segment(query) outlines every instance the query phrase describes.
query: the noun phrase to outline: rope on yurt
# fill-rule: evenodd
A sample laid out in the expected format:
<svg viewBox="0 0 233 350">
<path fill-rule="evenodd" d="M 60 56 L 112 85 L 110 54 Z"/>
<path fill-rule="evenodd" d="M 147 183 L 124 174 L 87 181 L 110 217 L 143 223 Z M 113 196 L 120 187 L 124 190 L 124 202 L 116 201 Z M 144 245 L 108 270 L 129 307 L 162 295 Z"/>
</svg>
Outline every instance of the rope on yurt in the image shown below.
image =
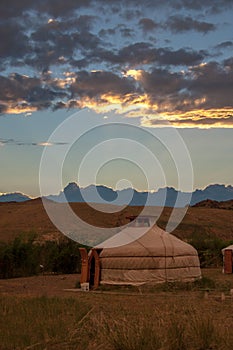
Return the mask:
<svg viewBox="0 0 233 350">
<path fill-rule="evenodd" d="M 168 282 L 168 276 L 167 269 L 168 271 L 167 260 L 167 251 L 166 244 L 164 239 L 164 235 L 166 235 L 170 242 L 172 250 L 172 254 L 171 256 L 174 261 L 174 244 L 170 236 L 167 232 L 160 229 L 160 236 L 164 247 L 165 265 L 164 270 L 165 268 L 165 281 Z M 151 254 L 151 253 L 150 249 L 146 247 L 137 239 L 136 242 L 140 245 L 147 251 Z M 152 253 L 152 255 L 150 255 L 151 259 L 155 261 L 155 260 Z"/>
<path fill-rule="evenodd" d="M 167 252 L 166 245 L 164 240 L 163 235 L 167 233 L 167 232 L 159 228 L 160 232 L 160 236 L 164 247 L 165 257 L 165 280 L 167 283 Z M 143 243 L 139 241 L 139 237 L 138 239 L 134 240 L 141 246 L 149 253 L 149 257 L 154 261 L 155 261 L 155 259 L 152 253 L 148 247 L 144 246 L 144 244 Z M 174 251 L 174 246 L 172 242 L 173 241 L 171 241 L 173 249 L 173 253 Z M 129 236 L 133 238 L 133 235 L 128 234 Z M 150 229 L 154 229 L 153 225 Z M 173 254 L 174 256 L 174 253 Z"/>
<path fill-rule="evenodd" d="M 142 237 L 140 235 L 140 238 L 138 238 L 134 241 L 136 242 L 141 246 L 149 253 L 149 256 L 155 263 L 156 261 L 150 249 L 147 247 L 141 242 L 138 240 Z M 166 255 L 165 257 L 165 277 L 167 281 L 166 265 Z M 165 255 L 166 253 L 166 246 L 163 240 L 163 237 L 162 240 L 165 250 Z M 129 236 L 133 238 L 133 237 L 134 236 L 129 234 Z M 150 226 L 150 229 L 154 229 L 153 225 L 151 228 Z M 161 237 L 161 234 L 160 235 Z"/>
</svg>

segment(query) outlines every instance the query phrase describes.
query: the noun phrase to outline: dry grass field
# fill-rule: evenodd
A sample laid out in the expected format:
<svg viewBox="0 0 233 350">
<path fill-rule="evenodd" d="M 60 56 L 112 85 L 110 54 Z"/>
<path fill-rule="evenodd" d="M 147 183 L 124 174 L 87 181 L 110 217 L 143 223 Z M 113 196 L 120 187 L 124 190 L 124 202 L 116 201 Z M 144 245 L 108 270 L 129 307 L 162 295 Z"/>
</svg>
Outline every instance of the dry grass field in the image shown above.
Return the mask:
<svg viewBox="0 0 233 350">
<path fill-rule="evenodd" d="M 0 280 L 0 308 L 1 316 L 0 323 L 1 341 L 0 350 L 23 349 L 41 349 L 68 349 L 139 350 L 168 350 L 194 349 L 203 350 L 213 349 L 220 350 L 231 350 L 233 342 L 233 300 L 229 293 L 233 286 L 233 275 L 223 275 L 220 269 L 206 269 L 202 271 L 205 281 L 216 281 L 211 288 L 193 287 L 186 288 L 176 285 L 165 290 L 163 286 L 148 289 L 143 287 L 139 288 L 101 289 L 95 292 L 64 291 L 75 287 L 79 275 L 60 275 L 42 276 L 5 280 Z"/>
<path fill-rule="evenodd" d="M 18 235 L 22 233 L 35 233 L 46 238 L 60 236 L 59 231 L 51 222 L 46 212 L 40 199 L 38 199 L 20 203 L 0 203 L 0 241 L 10 241 Z M 188 238 L 198 232 L 204 233 L 210 236 L 214 235 L 225 240 L 229 240 L 233 239 L 233 210 L 229 210 L 197 207 L 190 207 L 181 223 L 173 233 L 181 238 Z M 96 211 L 84 203 L 71 203 L 71 208 L 82 220 L 100 227 L 110 227 L 114 226 L 118 223 L 123 224 L 127 222 L 125 218 L 130 215 L 136 215 L 140 213 L 142 209 L 141 207 L 128 207 L 121 212 L 111 213 L 103 213 L 100 211 Z M 158 224 L 164 229 L 171 213 L 172 208 L 165 208 L 158 220 Z M 157 210 L 152 208 L 148 208 L 148 212 L 157 215 Z M 57 204 L 62 213 L 62 208 L 63 204 Z"/>
</svg>

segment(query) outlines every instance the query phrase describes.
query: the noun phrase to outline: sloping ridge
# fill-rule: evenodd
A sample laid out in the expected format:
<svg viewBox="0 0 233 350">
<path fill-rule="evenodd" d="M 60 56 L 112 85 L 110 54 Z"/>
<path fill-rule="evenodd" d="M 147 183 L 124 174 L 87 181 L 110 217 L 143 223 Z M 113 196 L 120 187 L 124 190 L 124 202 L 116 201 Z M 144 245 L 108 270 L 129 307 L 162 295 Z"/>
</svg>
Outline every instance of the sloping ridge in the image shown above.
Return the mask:
<svg viewBox="0 0 233 350">
<path fill-rule="evenodd" d="M 218 209 L 233 210 L 233 200 L 221 201 L 216 201 L 208 199 L 195 204 L 193 207 L 213 208 Z"/>
</svg>

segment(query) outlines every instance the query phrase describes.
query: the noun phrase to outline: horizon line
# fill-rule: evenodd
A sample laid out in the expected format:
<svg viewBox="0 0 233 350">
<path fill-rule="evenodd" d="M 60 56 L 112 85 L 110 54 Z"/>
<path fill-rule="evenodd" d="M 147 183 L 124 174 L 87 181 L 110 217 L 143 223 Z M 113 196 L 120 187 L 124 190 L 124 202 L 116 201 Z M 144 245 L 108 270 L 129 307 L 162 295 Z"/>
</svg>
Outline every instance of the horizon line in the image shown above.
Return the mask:
<svg viewBox="0 0 233 350">
<path fill-rule="evenodd" d="M 34 196 L 26 194 L 25 192 L 20 192 L 22 191 L 18 190 L 11 192 L 0 192 L 0 197 L 13 194 L 19 194 L 27 197 L 31 199 L 35 199 L 44 197 L 53 196 L 57 196 L 62 192 L 64 192 L 64 189 L 69 185 L 73 183 L 77 185 L 80 189 L 85 189 L 92 186 L 98 187 L 102 186 L 112 190 L 116 192 L 118 192 L 131 189 L 136 191 L 140 193 L 155 193 L 162 189 L 167 189 L 165 188 L 173 189 L 178 192 L 180 192 L 190 194 L 196 191 L 200 190 L 200 191 L 204 190 L 209 187 L 212 186 L 218 185 L 219 186 L 224 186 L 225 188 L 229 187 L 233 187 L 233 184 L 215 183 L 211 183 L 201 188 L 194 188 L 192 192 L 184 191 L 180 189 L 178 189 L 172 186 L 159 187 L 157 190 L 140 190 L 136 188 L 130 187 L 119 189 L 114 189 L 113 187 L 105 185 L 106 184 L 90 184 L 86 186 L 80 186 L 77 182 L 73 181 L 71 181 L 65 185 L 63 189 L 60 189 L 60 192 L 56 194 L 52 194 L 44 195 L 39 194 L 38 196 Z"/>
</svg>

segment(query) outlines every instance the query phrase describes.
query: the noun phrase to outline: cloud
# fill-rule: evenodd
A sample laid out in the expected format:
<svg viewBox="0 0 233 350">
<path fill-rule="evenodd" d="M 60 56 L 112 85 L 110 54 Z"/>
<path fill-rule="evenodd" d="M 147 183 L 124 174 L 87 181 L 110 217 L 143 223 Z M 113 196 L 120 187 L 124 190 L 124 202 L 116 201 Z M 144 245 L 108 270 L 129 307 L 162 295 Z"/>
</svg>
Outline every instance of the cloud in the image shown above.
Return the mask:
<svg viewBox="0 0 233 350">
<path fill-rule="evenodd" d="M 233 57 L 231 57 L 225 60 L 224 61 L 224 66 L 226 70 L 230 73 L 233 71 Z"/>
<path fill-rule="evenodd" d="M 142 72 L 140 80 L 142 86 L 151 104 L 156 104 L 159 112 L 179 113 L 183 112 L 194 111 L 200 109 L 217 109 L 232 108 L 233 106 L 232 100 L 233 90 L 233 75 L 229 73 L 229 65 L 227 69 L 223 66 L 215 62 L 211 62 L 206 64 L 201 64 L 191 68 L 185 73 L 172 73 L 166 69 L 160 70 L 156 69 L 150 73 L 146 72 Z"/>
<path fill-rule="evenodd" d="M 118 77 L 117 75 L 110 72 L 100 71 L 92 72 L 82 71 L 77 74 L 76 81 L 70 85 L 70 89 L 72 98 L 77 97 L 99 98 L 98 97 L 104 94 L 121 95 L 125 95 L 131 93 L 133 93 L 137 91 L 135 83 L 130 79 L 123 77 Z"/>
<path fill-rule="evenodd" d="M 138 117 L 145 121 L 159 125 L 166 120 L 180 127 L 198 127 L 203 124 L 212 127 L 222 125 L 231 126 L 231 116 L 233 90 L 232 86 L 233 58 L 229 55 L 233 44 L 229 36 L 220 43 L 210 40 L 210 48 L 206 40 L 224 25 L 217 17 L 211 15 L 231 8 L 232 2 L 227 0 L 220 2 L 216 0 L 177 0 L 164 2 L 157 0 L 130 0 L 126 2 L 121 0 L 98 1 L 90 0 L 40 0 L 36 1 L 26 0 L 12 0 L 10 7 L 6 0 L 2 0 L 0 6 L 1 73 L 0 78 L 0 114 L 14 113 L 30 116 L 32 112 L 45 109 L 52 110 L 89 107 L 100 113 L 113 110 L 117 113 L 122 113 L 127 117 Z M 183 39 L 186 32 L 190 34 L 190 46 L 183 46 Z M 44 146 L 46 142 L 39 142 L 32 145 Z M 192 45 L 193 33 L 198 40 Z M 172 36 L 168 38 L 168 30 L 172 32 Z M 212 18 L 215 23 L 208 20 L 202 18 Z"/>
<path fill-rule="evenodd" d="M 32 11 L 40 13 L 45 13 L 56 18 L 59 17 L 63 17 L 74 14 L 74 13 L 83 9 L 92 9 L 98 5 L 101 8 L 106 7 L 106 0 L 99 0 L 98 3 L 94 0 L 65 0 L 55 0 L 57 1 L 49 0 L 20 0 L 22 1 L 15 0 L 11 0 L 11 3 L 9 7 L 9 1 L 5 0 L 1 0 L 0 5 L 0 18 L 7 19 L 20 17 L 24 14 Z M 120 12 L 123 8 L 124 12 L 132 13 L 132 9 L 138 8 L 158 8 L 169 7 L 173 9 L 184 9 L 198 11 L 210 11 L 216 13 L 220 12 L 227 8 L 229 10 L 232 6 L 232 0 L 221 0 L 223 1 L 215 0 L 169 0 L 165 2 L 158 0 L 145 0 L 143 3 L 139 0 L 128 0 L 126 3 L 125 0 L 109 0 L 107 3 L 108 8 L 115 12 L 113 13 Z M 130 10 L 126 8 L 130 6 Z"/>
<path fill-rule="evenodd" d="M 7 59 L 10 64 L 14 63 L 16 59 L 26 55 L 30 50 L 30 46 L 28 43 L 28 39 L 27 35 L 23 31 L 23 27 L 19 23 L 12 21 L 7 22 L 3 21 L 5 22 L 0 22 L 0 39 L 1 43 L 0 48 L 0 56 L 2 60 Z"/>
<path fill-rule="evenodd" d="M 217 108 L 232 107 L 233 85 L 233 66 L 229 66 L 225 67 L 216 62 L 210 62 L 208 63 L 197 66 L 190 69 L 191 78 L 189 86 L 189 90 L 192 94 L 198 98 L 205 97 L 205 101 L 202 106 L 205 108 Z"/>
<path fill-rule="evenodd" d="M 6 0 L 2 0 L 0 4 L 0 11 L 1 17 L 5 19 L 10 18 L 14 18 L 22 16 L 26 12 L 30 11 L 34 11 L 42 13 L 47 13 L 55 17 L 64 16 L 70 13 L 83 7 L 87 7 L 93 2 L 90 0 L 66 0 L 65 2 L 62 0 L 56 0 L 55 2 L 52 0 L 20 0 L 21 1 L 15 0 L 11 0 L 11 4 Z"/>
<path fill-rule="evenodd" d="M 138 23 L 140 27 L 141 27 L 144 32 L 150 32 L 159 27 L 159 24 L 157 23 L 153 20 L 149 18 L 141 18 Z"/>
<path fill-rule="evenodd" d="M 13 139 L 6 139 L 0 138 L 0 146 L 10 145 L 21 146 L 38 146 L 45 147 L 56 146 L 60 146 L 68 144 L 69 143 L 63 142 L 49 142 L 45 141 L 41 142 L 29 142 L 21 141 Z"/>
<path fill-rule="evenodd" d="M 92 60 L 97 62 L 102 61 L 108 62 L 113 65 L 122 65 L 134 67 L 142 65 L 156 64 L 168 66 L 169 65 L 179 66 L 180 65 L 193 65 L 198 63 L 208 56 L 208 53 L 202 50 L 201 51 L 197 51 L 190 49 L 183 49 L 173 50 L 170 48 L 155 48 L 152 44 L 145 42 L 137 42 L 121 48 L 118 52 L 111 51 L 104 49 L 96 49 L 92 56 Z"/>
<path fill-rule="evenodd" d="M 203 63 L 190 67 L 185 71 L 173 72 L 168 68 L 155 68 L 149 71 L 142 69 L 137 70 L 131 69 L 123 71 L 121 76 L 115 73 L 107 71 L 80 71 L 76 73 L 64 72 L 64 78 L 57 79 L 47 74 L 43 82 L 43 76 L 39 79 L 14 74 L 7 78 L 2 78 L 1 102 L 5 108 L 5 113 L 26 113 L 49 107 L 55 110 L 65 108 L 79 108 L 88 107 L 102 113 L 113 110 L 126 116 L 146 118 L 156 124 L 157 116 L 162 116 L 163 122 L 167 120 L 178 127 L 198 126 L 213 127 L 221 125 L 231 126 L 232 105 L 233 85 L 233 59 L 227 59 L 221 64 L 214 62 Z"/>
<path fill-rule="evenodd" d="M 72 64 L 78 61 L 76 57 L 80 57 L 83 61 L 83 65 L 88 65 L 88 61 L 84 64 L 87 54 L 97 49 L 101 42 L 100 38 L 96 35 L 91 33 L 89 30 L 93 21 L 95 20 L 95 16 L 79 16 L 76 20 L 72 20 L 67 22 L 57 21 L 54 23 L 47 23 L 38 27 L 31 35 L 31 39 L 33 43 L 33 49 L 34 55 L 26 56 L 25 61 L 26 64 L 41 69 L 48 69 L 52 65 Z"/>
<path fill-rule="evenodd" d="M 233 42 L 231 41 L 226 41 L 222 42 L 214 47 L 216 48 L 214 49 L 219 49 L 232 48 L 233 44 Z"/>
<path fill-rule="evenodd" d="M 122 25 L 123 26 L 119 26 L 121 27 L 120 30 L 121 35 L 126 38 L 132 38 L 134 35 L 134 30 L 130 28 L 126 27 Z"/>
<path fill-rule="evenodd" d="M 147 17 L 142 17 L 141 11 L 132 9 L 133 0 L 127 6 L 119 7 L 119 11 L 128 12 L 127 24 L 118 22 L 114 28 L 106 28 L 104 21 L 108 21 L 106 17 L 101 18 L 95 10 L 97 5 L 94 1 L 80 1 L 69 0 L 65 2 L 58 0 L 56 4 L 52 1 L 25 1 L 17 2 L 13 0 L 11 9 L 3 9 L 5 16 L 0 23 L 0 39 L 2 43 L 0 50 L 2 61 L 2 69 L 12 66 L 22 67 L 27 66 L 39 71 L 49 70 L 53 66 L 61 67 L 69 65 L 74 68 L 84 69 L 91 65 L 101 63 L 106 65 L 127 64 L 148 64 L 152 63 L 177 65 L 182 64 L 194 64 L 203 59 L 203 52 L 186 49 L 175 50 L 170 48 L 155 47 L 144 41 L 132 42 L 137 32 L 136 23 L 146 34 L 160 25 L 152 19 Z M 188 18 L 174 16 L 170 26 L 187 25 L 189 29 L 195 27 L 199 30 L 208 31 L 210 27 L 209 23 L 195 21 Z M 147 1 L 147 5 L 155 7 L 162 6 L 159 1 Z M 112 1 L 107 4 L 103 2 L 104 9 L 117 5 L 117 1 Z M 86 14 L 82 12 L 84 8 L 90 8 Z M 131 39 L 131 43 L 126 45 L 127 39 Z M 119 34 L 124 39 L 119 41 Z M 114 42 L 113 36 L 117 36 Z"/>
<path fill-rule="evenodd" d="M 180 15 L 175 15 L 177 16 L 170 16 L 168 20 L 166 21 L 165 26 L 165 27 L 169 27 L 171 31 L 176 33 L 180 33 L 193 30 L 205 34 L 216 29 L 215 25 L 211 23 L 195 20 L 189 16 L 184 17 Z"/>
<path fill-rule="evenodd" d="M 142 126 L 149 127 L 165 127 L 188 128 L 198 128 L 202 129 L 217 128 L 226 128 L 233 127 L 233 108 L 228 110 L 198 110 L 191 113 L 182 114 L 175 116 L 160 116 L 159 118 L 155 116 L 149 117 L 144 117 L 142 120 Z"/>
<path fill-rule="evenodd" d="M 200 0 L 175 0 L 170 2 L 175 9 L 185 9 L 199 11 L 203 11 L 215 13 L 219 13 L 223 11 L 224 9 L 228 9 L 232 8 L 232 4 L 231 0 L 221 0 L 223 1 L 215 0 L 204 0 L 206 1 Z"/>
<path fill-rule="evenodd" d="M 64 89 L 62 89 L 56 84 L 56 80 L 47 82 L 43 81 L 41 78 L 35 77 L 31 77 L 14 73 L 8 77 L 0 76 L 0 84 L 1 88 L 0 93 L 0 97 L 1 107 L 2 113 L 23 113 L 32 112 L 43 109 L 48 108 L 52 106 L 54 100 L 61 98 L 65 98 L 67 94 Z"/>
</svg>

